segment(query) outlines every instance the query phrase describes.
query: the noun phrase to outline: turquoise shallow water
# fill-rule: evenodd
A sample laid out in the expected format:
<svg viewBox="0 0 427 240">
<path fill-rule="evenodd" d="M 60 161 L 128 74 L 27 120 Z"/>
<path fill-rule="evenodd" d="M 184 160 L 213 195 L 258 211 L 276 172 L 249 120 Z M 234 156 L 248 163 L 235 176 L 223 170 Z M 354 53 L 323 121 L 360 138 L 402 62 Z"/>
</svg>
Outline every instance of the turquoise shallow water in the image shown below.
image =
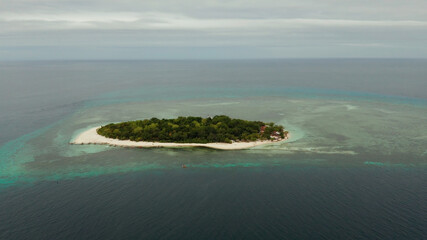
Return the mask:
<svg viewBox="0 0 427 240">
<path fill-rule="evenodd" d="M 93 106 L 83 106 L 80 110 L 57 123 L 43 128 L 5 144 L 1 149 L 2 155 L 2 178 L 4 182 L 44 179 L 58 179 L 76 176 L 94 176 L 113 173 L 158 168 L 178 168 L 184 163 L 194 167 L 218 167 L 261 166 L 275 164 L 288 164 L 288 159 L 311 158 L 316 155 L 314 162 L 320 157 L 324 159 L 323 164 L 337 164 L 329 158 L 342 158 L 342 164 L 363 164 L 381 159 L 383 166 L 410 166 L 425 167 L 427 139 L 426 107 L 399 103 L 361 100 L 334 99 L 293 97 L 257 97 L 246 98 L 220 99 L 174 100 L 118 103 Z M 272 121 L 285 125 L 292 135 L 289 142 L 268 145 L 231 153 L 201 149 L 181 149 L 133 150 L 96 145 L 78 146 L 69 144 L 72 138 L 87 128 L 108 123 L 155 117 L 162 118 L 171 118 L 190 115 L 205 116 L 215 114 L 225 114 L 235 117 L 254 120 Z M 115 159 L 122 155 L 127 157 L 122 160 Z M 255 156 L 263 156 L 262 160 L 257 160 Z M 405 155 L 408 159 L 396 158 Z"/>
<path fill-rule="evenodd" d="M 205 239 L 232 238 L 313 239 L 309 232 L 317 232 L 324 238 L 379 238 L 422 239 L 425 234 L 425 192 L 427 153 L 427 96 L 422 89 L 426 89 L 426 61 L 363 60 L 339 61 L 281 61 L 133 62 L 65 62 L 0 64 L 5 77 L 1 79 L 0 154 L 0 218 L 9 220 L 0 227 L 0 239 L 52 238 L 69 239 L 159 238 L 178 239 L 201 236 Z M 85 129 L 108 123 L 155 117 L 164 118 L 193 115 L 205 117 L 222 113 L 237 118 L 277 122 L 291 132 L 290 141 L 236 151 L 220 151 L 202 148 L 182 149 L 132 149 L 92 145 L 78 146 L 69 144 L 70 140 Z M 84 231 L 77 222 L 84 222 L 90 230 Z M 167 225 L 171 231 L 162 231 Z M 182 163 L 189 167 L 183 170 Z M 48 226 L 54 220 L 56 224 Z"/>
</svg>

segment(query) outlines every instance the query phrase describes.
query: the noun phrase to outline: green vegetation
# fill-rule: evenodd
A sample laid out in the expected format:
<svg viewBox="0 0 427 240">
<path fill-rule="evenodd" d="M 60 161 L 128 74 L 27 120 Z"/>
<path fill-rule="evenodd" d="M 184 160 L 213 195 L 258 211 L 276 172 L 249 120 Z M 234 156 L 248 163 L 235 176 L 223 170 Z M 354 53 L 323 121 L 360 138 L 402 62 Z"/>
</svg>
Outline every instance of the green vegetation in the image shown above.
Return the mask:
<svg viewBox="0 0 427 240">
<path fill-rule="evenodd" d="M 230 143 L 233 141 L 245 141 L 268 140 L 274 138 L 279 139 L 283 139 L 287 132 L 284 132 L 284 127 L 273 123 L 266 123 L 259 121 L 250 121 L 238 119 L 232 119 L 228 116 L 220 115 L 212 118 L 190 117 L 179 117 L 175 119 L 161 119 L 153 118 L 144 120 L 132 121 L 114 124 L 110 124 L 103 126 L 97 130 L 98 134 L 110 138 L 124 140 L 138 141 L 188 143 L 204 143 L 221 142 Z"/>
</svg>

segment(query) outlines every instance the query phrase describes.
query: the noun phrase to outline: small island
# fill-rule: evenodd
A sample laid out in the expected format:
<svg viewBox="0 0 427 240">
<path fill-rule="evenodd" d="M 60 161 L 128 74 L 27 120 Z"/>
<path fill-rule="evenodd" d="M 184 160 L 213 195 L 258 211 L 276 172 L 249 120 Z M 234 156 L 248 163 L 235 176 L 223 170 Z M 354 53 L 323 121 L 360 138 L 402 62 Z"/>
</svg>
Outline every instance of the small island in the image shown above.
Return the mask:
<svg viewBox="0 0 427 240">
<path fill-rule="evenodd" d="M 285 131 L 283 126 L 272 123 L 265 123 L 261 121 L 251 121 L 239 119 L 233 119 L 224 115 L 220 115 L 212 118 L 192 117 L 180 117 L 173 119 L 161 119 L 155 118 L 118 123 L 112 123 L 104 126 L 93 128 L 84 132 L 71 142 L 73 144 L 104 144 L 116 146 L 135 147 L 206 147 L 220 149 L 242 149 L 285 140 L 288 138 L 289 132 Z"/>
</svg>

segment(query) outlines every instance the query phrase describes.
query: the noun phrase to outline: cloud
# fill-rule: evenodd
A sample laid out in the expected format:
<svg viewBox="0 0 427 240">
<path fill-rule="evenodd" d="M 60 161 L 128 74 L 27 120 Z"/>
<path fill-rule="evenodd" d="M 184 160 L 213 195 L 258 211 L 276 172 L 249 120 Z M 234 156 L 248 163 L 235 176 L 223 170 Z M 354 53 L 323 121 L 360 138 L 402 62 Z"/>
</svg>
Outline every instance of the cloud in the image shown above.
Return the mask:
<svg viewBox="0 0 427 240">
<path fill-rule="evenodd" d="M 316 27 L 334 28 L 341 27 L 351 28 L 358 27 L 417 28 L 427 28 L 427 21 L 399 20 L 359 20 L 337 19 L 321 19 L 281 18 L 258 19 L 230 18 L 214 19 L 196 18 L 182 15 L 154 12 L 141 13 L 133 12 L 83 12 L 81 13 L 47 14 L 23 14 L 7 13 L 0 16 L 0 21 L 4 26 L 0 32 L 15 32 L 24 31 L 78 29 L 96 29 L 103 30 L 107 29 L 162 30 L 199 30 L 203 31 L 210 30 L 234 30 L 252 31 L 250 30 L 294 29 Z"/>
<path fill-rule="evenodd" d="M 394 56 L 406 56 L 416 53 L 416 57 L 427 55 L 425 43 L 427 39 L 427 16 L 425 12 L 427 1 L 415 0 L 406 1 L 388 0 L 386 5 L 383 1 L 360 0 L 356 1 L 328 0 L 278 0 L 250 1 L 236 0 L 222 1 L 168 0 L 160 1 L 146 0 L 142 1 L 130 0 L 117 1 L 109 0 L 89 0 L 85 1 L 65 0 L 15 0 L 2 2 L 0 9 L 0 45 L 4 51 L 18 47 L 23 47 L 23 52 L 35 51 L 33 47 L 43 48 L 38 52 L 48 52 L 50 47 L 66 47 L 72 49 L 85 48 L 84 54 L 91 47 L 96 46 L 121 48 L 126 47 L 136 48 L 159 47 L 169 48 L 178 47 L 204 47 L 216 49 L 234 47 L 252 48 L 254 53 L 265 51 L 265 55 L 280 53 L 284 57 L 288 57 L 287 53 L 314 57 L 340 54 L 344 56 L 357 56 L 361 53 L 367 53 L 381 57 L 387 55 L 389 50 L 393 48 Z M 281 51 L 266 50 L 279 47 Z M 408 46 L 412 48 L 414 52 L 408 52 Z"/>
</svg>

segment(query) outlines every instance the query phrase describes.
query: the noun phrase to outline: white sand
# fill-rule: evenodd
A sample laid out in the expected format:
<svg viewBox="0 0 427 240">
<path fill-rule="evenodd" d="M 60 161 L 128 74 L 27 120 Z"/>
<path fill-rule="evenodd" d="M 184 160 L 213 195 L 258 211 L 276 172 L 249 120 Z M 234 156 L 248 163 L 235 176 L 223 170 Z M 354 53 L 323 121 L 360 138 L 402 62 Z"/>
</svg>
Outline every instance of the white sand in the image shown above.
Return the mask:
<svg viewBox="0 0 427 240">
<path fill-rule="evenodd" d="M 245 142 L 235 142 L 230 144 L 226 143 L 205 143 L 207 144 L 199 143 L 174 143 L 152 142 L 145 142 L 141 141 L 139 142 L 127 140 L 122 140 L 107 138 L 98 134 L 97 131 L 98 127 L 94 127 L 78 135 L 75 139 L 70 142 L 72 144 L 97 144 L 114 146 L 129 147 L 143 148 L 158 147 L 179 147 L 177 148 L 186 147 L 204 147 L 217 149 L 228 150 L 232 150 L 245 149 L 257 146 L 267 144 L 276 143 L 279 141 L 267 141 Z"/>
</svg>

